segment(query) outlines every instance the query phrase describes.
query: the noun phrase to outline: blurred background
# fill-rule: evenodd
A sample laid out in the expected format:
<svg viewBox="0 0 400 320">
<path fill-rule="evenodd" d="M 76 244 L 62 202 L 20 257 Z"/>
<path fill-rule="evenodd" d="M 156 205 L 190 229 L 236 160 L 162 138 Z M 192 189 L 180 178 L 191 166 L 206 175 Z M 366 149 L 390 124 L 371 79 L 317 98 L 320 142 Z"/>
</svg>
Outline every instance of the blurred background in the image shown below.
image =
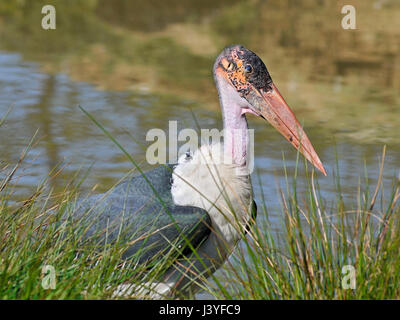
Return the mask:
<svg viewBox="0 0 400 320">
<path fill-rule="evenodd" d="M 299 119 L 328 171 L 328 178 L 318 177 L 325 201 L 334 201 L 334 172 L 336 168 L 336 150 L 345 199 L 354 199 L 357 194 L 357 184 L 367 168 L 372 184 L 378 178 L 379 160 L 383 146 L 388 145 L 384 182 L 390 187 L 392 179 L 399 171 L 400 147 L 400 2 L 396 0 L 353 0 L 349 1 L 313 0 L 184 0 L 113 1 L 99 0 L 34 0 L 0 0 L 0 119 L 12 107 L 5 123 L 0 128 L 0 168 L 16 163 L 23 149 L 38 129 L 36 142 L 23 167 L 23 173 L 15 178 L 16 197 L 29 195 L 56 165 L 65 167 L 62 173 L 50 182 L 59 190 L 76 171 L 92 167 L 82 186 L 85 191 L 97 185 L 97 191 L 105 191 L 133 167 L 125 157 L 77 107 L 82 106 L 94 115 L 146 169 L 145 152 L 135 141 L 148 145 L 145 140 L 146 132 L 153 128 L 168 129 L 168 120 L 178 120 L 178 128 L 196 128 L 191 109 L 202 128 L 222 128 L 220 109 L 212 75 L 212 66 L 215 58 L 225 46 L 240 43 L 258 54 L 266 64 L 275 83 Z M 295 167 L 296 151 L 272 128 L 265 122 L 249 117 L 250 127 L 255 129 L 256 166 L 264 187 L 255 186 L 257 200 L 264 192 L 272 219 L 279 214 L 276 185 L 284 182 L 283 153 L 290 175 Z M 41 8 L 48 3 L 56 7 L 56 30 L 43 30 Z M 341 25 L 343 15 L 341 11 L 344 4 L 352 4 L 356 9 L 356 30 L 344 30 Z"/>
</svg>

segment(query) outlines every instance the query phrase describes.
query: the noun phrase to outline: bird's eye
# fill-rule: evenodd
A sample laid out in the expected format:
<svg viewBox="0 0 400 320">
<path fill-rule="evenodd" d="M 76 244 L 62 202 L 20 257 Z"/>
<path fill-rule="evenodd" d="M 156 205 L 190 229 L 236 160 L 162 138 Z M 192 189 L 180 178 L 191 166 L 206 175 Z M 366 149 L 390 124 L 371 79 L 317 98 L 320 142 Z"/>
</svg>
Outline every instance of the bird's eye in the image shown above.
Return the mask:
<svg viewBox="0 0 400 320">
<path fill-rule="evenodd" d="M 252 66 L 248 64 L 248 65 L 245 66 L 245 70 L 247 73 L 251 73 L 253 70 Z"/>
<path fill-rule="evenodd" d="M 231 71 L 233 68 L 233 64 L 230 62 L 227 67 L 227 70 Z"/>
</svg>

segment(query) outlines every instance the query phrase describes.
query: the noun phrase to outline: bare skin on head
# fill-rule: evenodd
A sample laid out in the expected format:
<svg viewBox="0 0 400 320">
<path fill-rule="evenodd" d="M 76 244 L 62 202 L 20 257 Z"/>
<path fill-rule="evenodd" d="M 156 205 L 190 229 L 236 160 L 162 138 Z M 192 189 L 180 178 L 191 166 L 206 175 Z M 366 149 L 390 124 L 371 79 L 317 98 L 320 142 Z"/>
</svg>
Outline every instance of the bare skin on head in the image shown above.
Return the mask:
<svg viewBox="0 0 400 320">
<path fill-rule="evenodd" d="M 214 65 L 214 77 L 219 88 L 226 86 L 231 86 L 238 94 L 242 99 L 236 99 L 241 108 L 242 114 L 251 113 L 263 118 L 267 120 L 272 125 L 297 149 L 318 169 L 326 176 L 326 172 L 319 158 L 306 134 L 293 113 L 283 98 L 273 82 L 269 73 L 265 65 L 259 57 L 251 51 L 240 45 L 236 45 L 224 49 L 217 59 Z"/>
</svg>

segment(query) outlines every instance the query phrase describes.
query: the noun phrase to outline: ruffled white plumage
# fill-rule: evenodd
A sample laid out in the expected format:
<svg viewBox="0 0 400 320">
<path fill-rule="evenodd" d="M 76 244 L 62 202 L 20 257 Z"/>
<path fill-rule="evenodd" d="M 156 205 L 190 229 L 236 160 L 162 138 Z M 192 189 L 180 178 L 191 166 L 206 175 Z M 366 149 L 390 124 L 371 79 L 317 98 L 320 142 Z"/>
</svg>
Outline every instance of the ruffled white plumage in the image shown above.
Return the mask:
<svg viewBox="0 0 400 320">
<path fill-rule="evenodd" d="M 213 144 L 211 145 L 203 145 L 191 155 L 182 155 L 179 159 L 178 164 L 173 172 L 173 181 L 171 191 L 175 204 L 185 206 L 195 206 L 206 210 L 210 216 L 212 221 L 212 228 L 219 233 L 219 235 L 229 247 L 233 247 L 241 237 L 241 230 L 249 221 L 251 214 L 250 209 L 252 201 L 252 190 L 248 171 L 245 165 L 241 166 L 234 164 L 232 160 L 224 151 L 223 144 Z"/>
</svg>

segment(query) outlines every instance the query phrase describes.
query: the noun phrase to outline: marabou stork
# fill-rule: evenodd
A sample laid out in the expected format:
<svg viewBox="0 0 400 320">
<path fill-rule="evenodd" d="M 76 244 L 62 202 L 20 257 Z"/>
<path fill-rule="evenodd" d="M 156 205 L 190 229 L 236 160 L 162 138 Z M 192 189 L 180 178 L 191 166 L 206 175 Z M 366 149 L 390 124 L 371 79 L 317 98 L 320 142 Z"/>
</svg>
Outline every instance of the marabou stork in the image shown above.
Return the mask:
<svg viewBox="0 0 400 320">
<path fill-rule="evenodd" d="M 176 165 L 162 165 L 150 171 L 127 178 L 106 194 L 93 196 L 80 202 L 74 217 L 80 216 L 85 212 L 92 225 L 85 236 L 89 236 L 101 229 L 107 228 L 106 242 L 111 243 L 117 239 L 132 243 L 124 254 L 124 258 L 133 257 L 140 249 L 144 253 L 135 258 L 137 263 L 147 263 L 160 252 L 166 252 L 173 248 L 179 252 L 176 259 L 158 281 L 139 285 L 121 285 L 115 293 L 119 295 L 145 295 L 152 298 L 170 297 L 177 293 L 198 288 L 199 275 L 207 277 L 218 269 L 224 262 L 254 221 L 256 208 L 253 198 L 249 172 L 247 168 L 247 153 L 249 141 L 246 113 L 250 113 L 268 120 L 276 129 L 318 169 L 326 176 L 326 173 L 320 160 L 304 131 L 274 84 L 266 67 L 260 58 L 253 52 L 240 45 L 234 45 L 224 49 L 214 62 L 213 73 L 219 95 L 224 125 L 224 143 L 203 145 L 191 154 L 187 154 L 180 157 Z M 198 249 L 195 255 L 192 248 Z"/>
</svg>

